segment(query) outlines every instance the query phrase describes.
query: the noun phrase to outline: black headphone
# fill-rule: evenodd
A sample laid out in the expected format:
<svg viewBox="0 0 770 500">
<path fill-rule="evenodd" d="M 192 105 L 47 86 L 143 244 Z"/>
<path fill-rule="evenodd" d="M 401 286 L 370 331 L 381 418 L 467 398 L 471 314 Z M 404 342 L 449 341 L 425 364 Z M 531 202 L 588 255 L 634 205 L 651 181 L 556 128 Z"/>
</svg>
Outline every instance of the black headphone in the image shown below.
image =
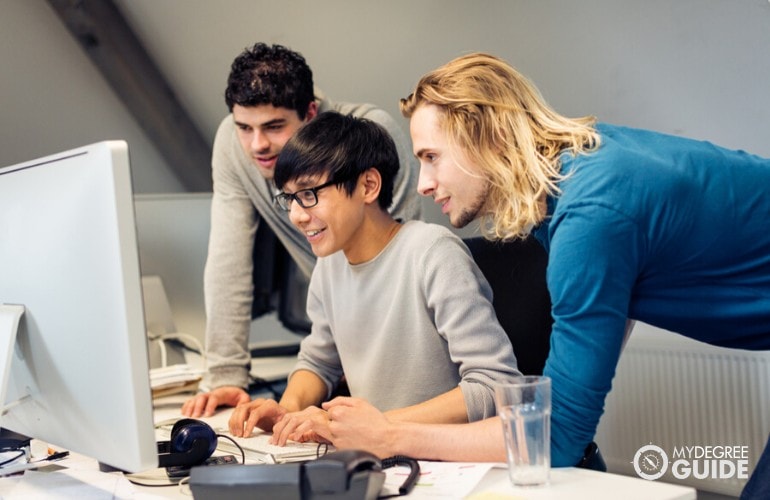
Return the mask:
<svg viewBox="0 0 770 500">
<path fill-rule="evenodd" d="M 172 428 L 169 441 L 161 441 L 157 443 L 158 449 L 159 467 L 186 466 L 193 466 L 201 464 L 212 455 L 216 448 L 218 439 L 214 430 L 207 424 L 199 420 L 186 418 L 176 422 Z"/>
</svg>

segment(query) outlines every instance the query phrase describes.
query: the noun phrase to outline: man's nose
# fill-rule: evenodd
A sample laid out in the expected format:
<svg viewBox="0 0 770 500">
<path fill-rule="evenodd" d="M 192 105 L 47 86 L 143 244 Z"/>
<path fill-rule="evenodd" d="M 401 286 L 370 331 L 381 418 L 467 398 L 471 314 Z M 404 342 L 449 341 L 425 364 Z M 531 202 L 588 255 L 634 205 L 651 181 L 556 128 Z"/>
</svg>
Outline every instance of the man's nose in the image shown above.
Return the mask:
<svg viewBox="0 0 770 500">
<path fill-rule="evenodd" d="M 435 190 L 437 184 L 434 177 L 428 168 L 421 166 L 419 174 L 418 181 L 417 189 L 420 194 L 424 196 L 431 196 Z"/>
<path fill-rule="evenodd" d="M 253 151 L 260 152 L 268 151 L 270 148 L 270 142 L 265 134 L 257 130 L 253 134 L 252 142 L 251 146 L 252 146 Z"/>
<path fill-rule="evenodd" d="M 310 217 L 306 209 L 301 206 L 296 200 L 292 199 L 289 208 L 289 216 L 290 220 L 295 226 L 299 226 L 302 222 L 306 222 Z"/>
</svg>

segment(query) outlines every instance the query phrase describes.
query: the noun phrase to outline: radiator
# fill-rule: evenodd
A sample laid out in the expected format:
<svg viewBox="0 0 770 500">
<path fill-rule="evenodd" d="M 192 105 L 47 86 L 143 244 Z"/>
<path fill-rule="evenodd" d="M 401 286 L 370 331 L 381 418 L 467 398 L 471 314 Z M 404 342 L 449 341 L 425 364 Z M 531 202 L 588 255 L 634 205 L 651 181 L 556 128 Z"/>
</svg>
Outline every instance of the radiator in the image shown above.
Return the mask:
<svg viewBox="0 0 770 500">
<path fill-rule="evenodd" d="M 738 496 L 747 480 L 730 473 L 730 464 L 721 464 L 703 459 L 696 463 L 698 477 L 687 469 L 688 463 L 679 463 L 675 476 L 673 464 L 677 459 L 676 454 L 687 459 L 704 455 L 711 446 L 711 457 L 724 457 L 728 446 L 733 457 L 742 450 L 748 460 L 748 475 L 752 472 L 770 434 L 770 352 L 746 351 L 714 347 L 642 324 L 637 324 L 623 352 L 596 436 L 596 440 L 611 472 L 638 476 L 634 463 L 641 447 L 653 445 L 663 450 L 670 462 L 666 472 L 656 480 L 692 486 L 703 491 Z M 689 445 L 691 455 L 681 455 Z"/>
</svg>

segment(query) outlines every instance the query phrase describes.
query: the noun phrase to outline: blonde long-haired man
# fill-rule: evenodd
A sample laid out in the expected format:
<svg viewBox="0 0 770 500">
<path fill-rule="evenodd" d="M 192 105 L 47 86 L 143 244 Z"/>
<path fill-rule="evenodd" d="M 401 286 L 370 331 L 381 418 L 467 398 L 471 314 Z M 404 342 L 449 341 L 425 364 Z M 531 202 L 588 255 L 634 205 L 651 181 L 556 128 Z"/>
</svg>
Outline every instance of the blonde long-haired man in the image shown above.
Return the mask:
<svg viewBox="0 0 770 500">
<path fill-rule="evenodd" d="M 418 190 L 438 203 L 453 225 L 460 227 L 479 217 L 488 236 L 495 239 L 519 238 L 532 232 L 549 254 L 547 281 L 553 304 L 551 351 L 543 372 L 553 380 L 552 461 L 554 466 L 578 465 L 596 430 L 630 320 L 639 320 L 713 345 L 754 350 L 770 350 L 770 232 L 762 230 L 770 219 L 770 160 L 700 141 L 600 123 L 591 117 L 567 118 L 552 110 L 533 85 L 506 62 L 491 55 L 478 53 L 460 57 L 422 77 L 412 94 L 401 102 L 402 113 L 409 118 L 414 151 L 421 164 Z M 326 405 L 333 422 L 318 432 L 339 447 L 363 447 L 384 456 L 398 454 L 446 460 L 504 460 L 502 429 L 496 418 L 460 426 L 430 426 L 394 423 L 383 418 L 360 400 L 338 399 Z M 770 452 L 767 448 L 744 492 L 746 498 L 770 498 Z"/>
</svg>

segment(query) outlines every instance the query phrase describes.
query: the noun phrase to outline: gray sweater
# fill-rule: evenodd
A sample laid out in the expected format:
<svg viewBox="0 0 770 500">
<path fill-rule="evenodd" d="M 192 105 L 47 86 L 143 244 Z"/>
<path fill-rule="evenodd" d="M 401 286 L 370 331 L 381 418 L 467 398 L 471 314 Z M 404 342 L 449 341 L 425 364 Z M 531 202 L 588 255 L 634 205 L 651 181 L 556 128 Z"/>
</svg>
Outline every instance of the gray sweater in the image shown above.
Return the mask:
<svg viewBox="0 0 770 500">
<path fill-rule="evenodd" d="M 508 382 L 520 374 L 509 339 L 497 320 L 492 304 L 492 291 L 462 241 L 443 226 L 416 221 L 405 224 L 378 256 L 364 264 L 350 265 L 341 251 L 319 260 L 311 278 L 308 300 L 308 313 L 313 325 L 311 334 L 303 339 L 296 368 L 313 371 L 326 383 L 330 395 L 343 371 L 352 396 L 365 398 L 382 411 L 409 406 L 425 401 L 459 386 L 463 394 L 469 422 L 495 415 L 493 384 Z"/>
<path fill-rule="evenodd" d="M 204 275 L 204 288 L 207 320 L 206 331 L 207 383 L 210 389 L 225 385 L 247 386 L 250 361 L 248 346 L 253 296 L 252 269 L 252 253 L 254 238 L 259 223 L 267 223 L 305 274 L 310 276 L 316 259 L 306 239 L 290 222 L 287 213 L 276 208 L 273 202 L 274 187 L 260 173 L 243 151 L 238 141 L 232 115 L 227 115 L 221 123 L 215 138 L 212 157 L 213 193 L 211 213 L 211 228 L 207 260 Z M 394 200 L 390 211 L 396 217 L 405 220 L 418 219 L 421 214 L 419 197 L 416 190 L 419 167 L 412 154 L 409 141 L 393 118 L 384 111 L 369 104 L 332 103 L 316 90 L 319 101 L 319 112 L 331 110 L 369 119 L 383 126 L 392 136 L 397 146 L 401 165 L 394 187 Z"/>
</svg>

